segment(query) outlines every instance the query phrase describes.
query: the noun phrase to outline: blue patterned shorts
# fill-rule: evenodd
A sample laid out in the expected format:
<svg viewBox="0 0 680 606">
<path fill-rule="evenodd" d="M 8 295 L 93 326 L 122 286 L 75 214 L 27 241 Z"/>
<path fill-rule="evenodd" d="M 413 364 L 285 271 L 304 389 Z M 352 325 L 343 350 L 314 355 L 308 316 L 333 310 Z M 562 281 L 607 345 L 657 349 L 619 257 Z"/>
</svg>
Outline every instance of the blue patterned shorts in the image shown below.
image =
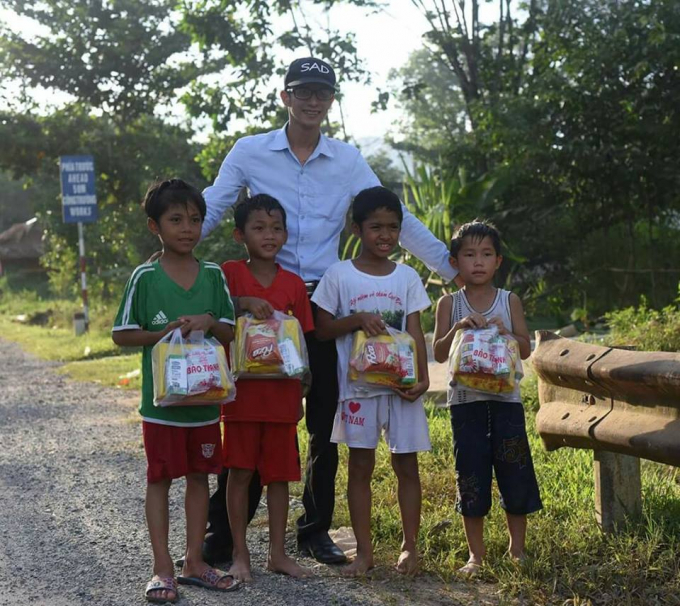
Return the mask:
<svg viewBox="0 0 680 606">
<path fill-rule="evenodd" d="M 475 517 L 485 516 L 490 511 L 492 478 L 495 474 L 501 497 L 501 505 L 509 514 L 524 515 L 540 510 L 542 505 L 526 432 L 523 405 L 517 402 L 480 401 L 451 406 L 450 410 L 453 433 L 457 494 L 456 510 L 464 516 Z"/>
</svg>

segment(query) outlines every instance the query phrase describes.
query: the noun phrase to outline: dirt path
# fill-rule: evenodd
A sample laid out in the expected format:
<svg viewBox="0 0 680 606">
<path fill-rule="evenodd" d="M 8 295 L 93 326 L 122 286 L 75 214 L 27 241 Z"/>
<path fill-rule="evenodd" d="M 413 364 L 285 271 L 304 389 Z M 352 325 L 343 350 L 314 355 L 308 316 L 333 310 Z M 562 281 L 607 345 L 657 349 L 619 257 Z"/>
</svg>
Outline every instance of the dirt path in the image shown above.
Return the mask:
<svg viewBox="0 0 680 606">
<path fill-rule="evenodd" d="M 151 556 L 143 515 L 145 468 L 135 396 L 93 384 L 72 382 L 55 373 L 56 364 L 38 360 L 24 352 L 15 344 L 0 340 L 0 581 L 0 605 L 101 606 L 144 605 L 143 588 L 150 576 Z M 416 581 L 404 579 L 387 569 L 378 569 L 372 580 L 350 581 L 339 578 L 332 568 L 316 565 L 316 578 L 302 582 L 263 572 L 267 538 L 266 531 L 258 525 L 251 534 L 255 582 L 232 594 L 218 594 L 195 588 L 182 588 L 180 604 L 208 606 L 231 603 L 245 606 L 290 605 L 461 604 L 497 604 L 493 586 L 478 584 L 443 585 L 421 575 Z M 174 553 L 182 553 L 184 528 L 182 503 L 183 483 L 178 481 L 171 491 L 171 541 Z"/>
</svg>

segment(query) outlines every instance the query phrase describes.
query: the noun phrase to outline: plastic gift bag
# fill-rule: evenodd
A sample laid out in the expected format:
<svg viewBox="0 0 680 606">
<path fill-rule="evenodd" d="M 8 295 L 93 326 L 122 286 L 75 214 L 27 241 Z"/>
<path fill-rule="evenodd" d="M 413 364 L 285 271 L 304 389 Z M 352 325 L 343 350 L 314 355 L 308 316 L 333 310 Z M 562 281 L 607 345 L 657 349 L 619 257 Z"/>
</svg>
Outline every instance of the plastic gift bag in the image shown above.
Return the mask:
<svg viewBox="0 0 680 606">
<path fill-rule="evenodd" d="M 522 376 L 522 367 L 518 343 L 512 336 L 500 335 L 496 326 L 483 329 L 466 329 L 457 331 L 451 346 L 449 357 L 449 373 L 453 384 L 483 393 L 503 395 L 513 394 Z"/>
<path fill-rule="evenodd" d="M 154 391 L 154 404 L 161 407 L 174 406 L 187 406 L 224 404 L 234 400 L 236 393 L 234 380 L 229 370 L 225 350 L 215 338 L 205 338 L 203 331 L 194 331 L 184 338 L 179 327 L 161 339 L 152 349 L 152 364 Z"/>
<path fill-rule="evenodd" d="M 248 314 L 237 318 L 235 339 L 231 347 L 232 370 L 236 378 L 257 378 L 298 379 L 305 381 L 309 378 L 309 360 L 303 332 L 298 320 L 293 316 L 275 310 L 271 317 L 263 320 L 257 319 Z"/>
<path fill-rule="evenodd" d="M 369 338 L 362 330 L 354 332 L 352 350 L 349 365 L 349 380 L 368 387 L 388 387 L 402 389 L 407 389 L 416 384 L 418 363 L 415 341 L 409 333 L 396 330 L 388 326 L 388 333 Z"/>
</svg>

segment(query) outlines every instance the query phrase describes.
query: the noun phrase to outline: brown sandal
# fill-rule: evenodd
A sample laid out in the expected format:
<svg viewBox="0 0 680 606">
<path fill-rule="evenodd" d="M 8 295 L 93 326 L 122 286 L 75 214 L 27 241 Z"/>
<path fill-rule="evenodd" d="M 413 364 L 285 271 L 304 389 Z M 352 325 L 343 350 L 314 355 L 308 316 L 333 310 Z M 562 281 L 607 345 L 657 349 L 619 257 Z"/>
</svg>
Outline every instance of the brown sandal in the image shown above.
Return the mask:
<svg viewBox="0 0 680 606">
<path fill-rule="evenodd" d="M 178 601 L 179 596 L 177 580 L 172 577 L 161 577 L 155 574 L 151 581 L 146 585 L 145 592 L 146 600 L 151 603 L 174 603 Z M 156 591 L 161 591 L 164 590 L 174 592 L 174 598 L 165 598 L 158 596 L 150 595 L 151 592 Z"/>
<path fill-rule="evenodd" d="M 200 577 L 195 577 L 179 576 L 178 581 L 180 584 L 197 586 L 212 590 L 223 592 L 228 592 L 236 590 L 240 587 L 241 581 L 237 580 L 234 576 L 218 569 L 206 568 Z M 227 578 L 232 579 L 232 583 L 226 587 L 220 587 L 219 582 Z"/>
</svg>

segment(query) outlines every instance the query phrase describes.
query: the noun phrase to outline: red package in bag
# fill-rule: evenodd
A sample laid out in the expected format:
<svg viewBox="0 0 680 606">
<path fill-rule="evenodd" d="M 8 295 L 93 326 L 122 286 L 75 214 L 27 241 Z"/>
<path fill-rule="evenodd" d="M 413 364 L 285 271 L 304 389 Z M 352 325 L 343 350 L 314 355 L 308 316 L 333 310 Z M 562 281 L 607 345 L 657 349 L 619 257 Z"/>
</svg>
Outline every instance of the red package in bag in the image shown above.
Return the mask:
<svg viewBox="0 0 680 606">
<path fill-rule="evenodd" d="M 377 372 L 394 374 L 398 374 L 400 370 L 400 363 L 398 347 L 396 343 L 374 342 L 367 342 L 364 349 L 365 363 L 365 367 L 364 372 Z"/>
<path fill-rule="evenodd" d="M 279 364 L 283 363 L 278 346 L 277 334 L 279 326 L 279 322 L 270 322 L 268 323 L 254 324 L 248 327 L 245 337 L 246 356 L 249 361 L 261 364 Z"/>
</svg>

